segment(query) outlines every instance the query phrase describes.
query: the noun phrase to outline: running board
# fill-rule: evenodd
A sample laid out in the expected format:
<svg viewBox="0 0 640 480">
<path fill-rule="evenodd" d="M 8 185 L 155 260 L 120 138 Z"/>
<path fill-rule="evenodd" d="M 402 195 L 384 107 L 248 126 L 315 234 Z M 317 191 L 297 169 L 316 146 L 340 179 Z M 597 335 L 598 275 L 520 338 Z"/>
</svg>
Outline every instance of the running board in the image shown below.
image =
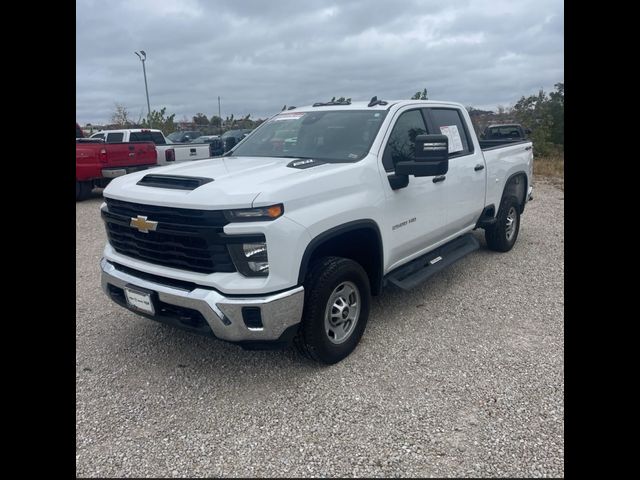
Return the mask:
<svg viewBox="0 0 640 480">
<path fill-rule="evenodd" d="M 385 280 L 404 290 L 410 289 L 418 285 L 440 271 L 474 251 L 479 249 L 480 245 L 478 241 L 471 233 L 468 233 L 400 267 L 385 277 Z"/>
</svg>

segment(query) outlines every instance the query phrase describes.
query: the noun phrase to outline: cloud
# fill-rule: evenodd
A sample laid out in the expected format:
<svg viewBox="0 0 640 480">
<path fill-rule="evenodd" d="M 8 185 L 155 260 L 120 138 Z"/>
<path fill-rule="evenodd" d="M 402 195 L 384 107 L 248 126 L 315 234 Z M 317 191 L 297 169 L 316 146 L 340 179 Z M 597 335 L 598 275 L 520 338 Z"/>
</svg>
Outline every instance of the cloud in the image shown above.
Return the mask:
<svg viewBox="0 0 640 480">
<path fill-rule="evenodd" d="M 126 105 L 134 118 L 146 114 L 146 101 L 141 64 L 133 51 L 143 49 L 147 52 L 146 68 L 152 110 L 165 107 L 179 119 L 202 112 L 209 116 L 217 113 L 217 95 L 222 97 L 222 116 L 252 114 L 252 118 L 265 117 L 279 111 L 283 105 L 304 105 L 342 95 L 365 101 L 374 95 L 388 99 L 408 98 L 426 86 L 432 99 L 449 100 L 484 108 L 513 104 L 520 96 L 535 93 L 540 87 L 549 90 L 564 78 L 563 3 L 559 0 L 488 1 L 482 0 L 447 2 L 425 0 L 363 1 L 276 0 L 170 1 L 147 0 L 102 2 L 78 0 L 76 12 L 76 117 L 80 123 L 108 122 L 116 102 Z"/>
</svg>

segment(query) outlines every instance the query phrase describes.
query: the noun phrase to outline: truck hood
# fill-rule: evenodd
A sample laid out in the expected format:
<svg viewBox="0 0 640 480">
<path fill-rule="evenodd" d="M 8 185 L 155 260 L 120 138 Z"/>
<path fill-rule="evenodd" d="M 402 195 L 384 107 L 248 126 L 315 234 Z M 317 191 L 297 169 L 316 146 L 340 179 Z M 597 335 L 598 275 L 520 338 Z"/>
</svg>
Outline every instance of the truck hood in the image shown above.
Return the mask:
<svg viewBox="0 0 640 480">
<path fill-rule="evenodd" d="M 104 197 L 139 203 L 157 205 L 211 210 L 233 208 L 247 208 L 253 206 L 253 202 L 262 191 L 267 189 L 271 190 L 281 188 L 297 181 L 297 177 L 312 175 L 312 171 L 322 171 L 339 167 L 340 164 L 318 164 L 310 168 L 299 169 L 288 166 L 294 159 L 277 157 L 221 157 L 212 159 L 192 161 L 164 167 L 153 168 L 116 178 L 104 189 Z M 137 185 L 138 181 L 150 174 L 176 175 L 188 177 L 201 177 L 213 180 L 192 190 L 184 190 Z"/>
</svg>

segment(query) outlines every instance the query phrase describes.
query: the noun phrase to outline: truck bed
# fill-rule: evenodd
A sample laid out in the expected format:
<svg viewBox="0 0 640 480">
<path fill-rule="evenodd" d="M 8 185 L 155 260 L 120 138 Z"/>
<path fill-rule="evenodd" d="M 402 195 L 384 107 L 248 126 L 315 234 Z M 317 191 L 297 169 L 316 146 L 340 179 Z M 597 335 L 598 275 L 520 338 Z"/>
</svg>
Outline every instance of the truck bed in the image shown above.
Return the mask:
<svg viewBox="0 0 640 480">
<path fill-rule="evenodd" d="M 491 146 L 487 148 L 482 147 L 482 142 L 480 142 L 487 168 L 486 205 L 494 205 L 498 209 L 502 195 L 504 186 L 511 175 L 515 172 L 522 172 L 522 165 L 528 165 L 528 175 L 530 179 L 532 175 L 532 162 L 530 162 L 531 157 L 532 142 L 528 140 L 512 142 L 504 144 Z"/>
<path fill-rule="evenodd" d="M 76 181 L 87 181 L 100 179 L 106 176 L 110 178 L 114 175 L 114 170 L 121 174 L 131 167 L 147 167 L 156 165 L 156 146 L 151 142 L 107 143 L 101 142 L 97 143 L 76 141 Z"/>
</svg>

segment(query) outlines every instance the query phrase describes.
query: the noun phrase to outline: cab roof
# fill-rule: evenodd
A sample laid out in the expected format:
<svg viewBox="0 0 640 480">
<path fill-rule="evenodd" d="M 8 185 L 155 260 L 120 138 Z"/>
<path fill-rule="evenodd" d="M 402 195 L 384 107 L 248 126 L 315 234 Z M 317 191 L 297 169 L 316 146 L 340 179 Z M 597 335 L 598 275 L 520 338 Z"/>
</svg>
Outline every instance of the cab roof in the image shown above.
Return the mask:
<svg viewBox="0 0 640 480">
<path fill-rule="evenodd" d="M 461 104 L 452 102 L 446 102 L 434 100 L 387 100 L 382 104 L 378 103 L 369 107 L 370 102 L 362 101 L 352 102 L 348 104 L 345 103 L 337 104 L 308 105 L 299 107 L 291 107 L 278 113 L 319 111 L 332 110 L 388 110 L 395 106 L 399 108 L 406 105 L 411 105 L 420 104 L 438 106 L 446 105 L 460 108 L 464 108 Z"/>
</svg>

